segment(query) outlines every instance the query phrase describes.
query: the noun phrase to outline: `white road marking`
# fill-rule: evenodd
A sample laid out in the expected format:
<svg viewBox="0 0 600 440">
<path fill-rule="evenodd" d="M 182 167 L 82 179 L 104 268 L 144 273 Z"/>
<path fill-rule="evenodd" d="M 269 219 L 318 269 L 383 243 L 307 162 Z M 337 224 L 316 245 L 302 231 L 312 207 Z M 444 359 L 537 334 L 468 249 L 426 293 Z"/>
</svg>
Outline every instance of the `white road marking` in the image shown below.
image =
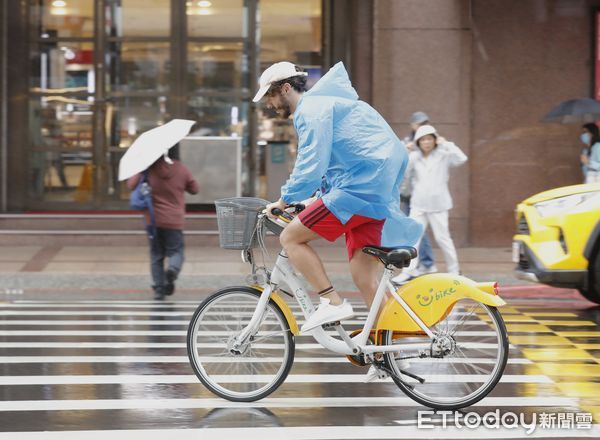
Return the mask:
<svg viewBox="0 0 600 440">
<path fill-rule="evenodd" d="M 194 375 L 126 375 L 66 375 L 32 376 L 0 376 L 0 386 L 33 385 L 63 385 L 88 384 L 200 384 L 199 379 Z M 364 374 L 291 374 L 286 378 L 285 383 L 364 383 Z M 485 375 L 449 374 L 451 375 L 425 375 L 421 376 L 429 383 L 482 383 L 490 378 Z M 273 375 L 243 375 L 217 375 L 211 376 L 213 380 L 219 383 L 268 383 L 273 379 Z M 503 375 L 500 383 L 542 383 L 547 384 L 554 383 L 549 377 L 541 375 Z M 393 379 L 389 378 L 384 381 L 391 383 Z"/>
</svg>

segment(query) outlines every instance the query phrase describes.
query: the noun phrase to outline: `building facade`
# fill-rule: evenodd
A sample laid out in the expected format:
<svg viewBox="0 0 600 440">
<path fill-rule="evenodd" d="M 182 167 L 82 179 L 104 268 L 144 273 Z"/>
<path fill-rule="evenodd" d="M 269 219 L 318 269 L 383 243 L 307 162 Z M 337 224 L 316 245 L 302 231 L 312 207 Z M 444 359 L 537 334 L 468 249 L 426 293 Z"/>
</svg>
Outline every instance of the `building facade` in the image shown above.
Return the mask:
<svg viewBox="0 0 600 440">
<path fill-rule="evenodd" d="M 457 143 L 469 157 L 469 163 L 454 171 L 450 180 L 455 207 L 451 212 L 451 226 L 458 245 L 507 245 L 514 230 L 514 204 L 541 190 L 581 182 L 579 127 L 539 122 L 555 104 L 570 98 L 594 96 L 596 15 L 600 0 L 223 0 L 201 1 L 165 0 L 12 0 L 2 3 L 1 65 L 0 212 L 81 211 L 127 210 L 126 193 L 116 178 L 117 162 L 139 133 L 176 117 L 197 120 L 194 133 L 201 136 L 242 138 L 243 193 L 264 196 L 271 191 L 264 144 L 287 142 L 288 161 L 293 162 L 293 131 L 288 123 L 272 122 L 266 109 L 250 103 L 261 68 L 285 58 L 306 68 L 314 82 L 336 61 L 345 61 L 361 98 L 378 109 L 402 139 L 409 133 L 408 120 L 413 111 L 426 111 L 441 134 Z"/>
</svg>

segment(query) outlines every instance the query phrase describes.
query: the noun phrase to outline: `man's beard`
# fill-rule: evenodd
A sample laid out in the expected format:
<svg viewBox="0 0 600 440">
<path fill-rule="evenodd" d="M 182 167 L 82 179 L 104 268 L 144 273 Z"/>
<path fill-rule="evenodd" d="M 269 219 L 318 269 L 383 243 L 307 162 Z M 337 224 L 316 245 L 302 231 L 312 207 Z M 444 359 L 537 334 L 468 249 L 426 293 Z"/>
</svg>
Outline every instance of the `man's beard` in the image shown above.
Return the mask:
<svg viewBox="0 0 600 440">
<path fill-rule="evenodd" d="M 291 114 L 291 110 L 290 105 L 289 103 L 285 103 L 283 104 L 277 108 L 277 112 L 278 116 L 282 119 L 287 119 L 289 118 Z M 280 113 L 281 110 L 283 110 L 283 114 Z"/>
</svg>

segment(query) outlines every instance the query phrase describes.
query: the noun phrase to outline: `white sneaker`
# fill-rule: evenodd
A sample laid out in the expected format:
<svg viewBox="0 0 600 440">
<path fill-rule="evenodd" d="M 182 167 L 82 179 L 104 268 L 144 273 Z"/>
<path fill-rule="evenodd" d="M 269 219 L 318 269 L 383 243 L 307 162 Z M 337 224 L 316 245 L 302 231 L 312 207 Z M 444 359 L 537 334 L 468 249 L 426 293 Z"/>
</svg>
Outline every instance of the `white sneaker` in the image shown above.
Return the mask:
<svg viewBox="0 0 600 440">
<path fill-rule="evenodd" d="M 344 300 L 342 304 L 335 306 L 330 304 L 330 300 L 326 298 L 320 298 L 320 304 L 316 310 L 310 315 L 301 329 L 301 333 L 304 333 L 314 329 L 326 323 L 338 321 L 350 318 L 354 316 L 353 308 L 347 300 Z"/>
<path fill-rule="evenodd" d="M 396 361 L 400 370 L 408 370 L 410 367 L 410 363 L 408 360 L 404 359 L 401 359 Z"/>
<path fill-rule="evenodd" d="M 383 381 L 389 378 L 389 374 L 385 371 L 378 368 L 374 365 L 371 365 L 367 373 L 364 378 L 364 382 L 366 383 L 377 382 Z"/>
<path fill-rule="evenodd" d="M 413 279 L 423 274 L 418 270 L 414 269 L 415 270 L 403 270 L 400 274 L 393 278 L 392 277 L 392 282 L 396 283 L 397 284 L 404 284 Z"/>
<path fill-rule="evenodd" d="M 437 267 L 434 265 L 427 267 L 421 265 L 420 264 L 418 268 L 421 273 L 424 274 L 428 274 L 437 273 L 438 271 Z"/>
<path fill-rule="evenodd" d="M 375 365 L 371 365 L 367 373 L 364 378 L 364 382 L 366 383 L 383 381 L 391 376 L 385 371 L 380 369 L 378 369 Z M 410 367 L 410 363 L 405 360 L 398 360 L 398 365 L 401 371 L 406 370 Z"/>
</svg>

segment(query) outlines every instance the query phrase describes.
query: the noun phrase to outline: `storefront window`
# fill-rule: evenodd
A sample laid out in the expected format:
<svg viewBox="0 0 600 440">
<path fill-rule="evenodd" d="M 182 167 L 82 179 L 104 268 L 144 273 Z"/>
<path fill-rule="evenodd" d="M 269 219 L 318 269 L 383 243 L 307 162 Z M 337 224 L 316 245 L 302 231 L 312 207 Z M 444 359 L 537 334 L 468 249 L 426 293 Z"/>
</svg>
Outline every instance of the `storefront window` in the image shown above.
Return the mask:
<svg viewBox="0 0 600 440">
<path fill-rule="evenodd" d="M 244 102 L 238 97 L 200 96 L 189 98 L 188 105 L 188 113 L 187 118 L 198 121 L 193 131 L 195 135 L 208 136 L 244 136 L 247 122 L 247 110 L 248 104 Z"/>
<path fill-rule="evenodd" d="M 243 37 L 245 28 L 243 10 L 243 0 L 194 0 L 186 2 L 186 7 L 188 19 L 188 35 L 191 37 L 208 37 L 212 38 Z"/>
<path fill-rule="evenodd" d="M 82 210 L 94 206 L 123 206 L 128 192 L 117 179 L 119 160 L 140 134 L 174 118 L 185 118 L 197 121 L 191 133 L 197 136 L 236 137 L 241 139 L 244 186 L 250 188 L 250 156 L 256 149 L 255 141 L 286 143 L 285 151 L 294 151 L 294 132 L 290 122 L 269 120 L 268 110 L 259 107 L 258 131 L 250 129 L 250 95 L 249 84 L 251 68 L 260 56 L 260 71 L 276 60 L 288 59 L 310 70 L 312 79 L 320 76 L 321 1 L 317 0 L 284 1 L 280 0 L 227 0 L 30 0 L 30 108 L 29 125 L 31 141 L 28 152 L 30 176 L 29 195 L 35 207 L 65 206 L 58 202 L 81 203 Z M 249 33 L 254 19 L 258 23 L 257 47 L 253 46 L 254 38 Z M 173 21 L 186 22 L 186 26 L 172 27 Z M 98 48 L 102 49 L 102 59 L 96 58 Z"/>
<path fill-rule="evenodd" d="M 108 100 L 106 108 L 107 148 L 109 160 L 107 180 L 108 184 L 107 193 L 117 200 L 126 200 L 129 195 L 124 183 L 118 181 L 118 175 L 119 161 L 138 136 L 144 132 L 163 124 L 169 120 L 167 112 L 168 98 L 164 96 L 144 98 L 140 97 L 112 98 Z"/>
<path fill-rule="evenodd" d="M 169 87 L 170 64 L 169 43 L 145 42 L 138 43 L 110 42 L 107 47 L 107 70 L 109 91 L 117 91 L 121 92 L 132 91 L 142 91 L 165 92 Z"/>
<path fill-rule="evenodd" d="M 109 37 L 155 36 L 159 36 L 168 37 L 170 32 L 170 4 L 169 0 L 106 0 L 106 32 Z"/>
<path fill-rule="evenodd" d="M 188 43 L 188 90 L 192 93 L 203 91 L 212 90 L 234 89 L 241 87 L 241 82 L 242 74 L 241 69 L 243 49 L 243 43 L 230 43 L 223 42 L 219 43 Z"/>
<path fill-rule="evenodd" d="M 321 0 L 299 0 L 291 2 L 284 0 L 261 0 L 260 5 L 260 18 L 261 40 L 260 63 L 265 67 L 277 61 L 286 60 L 300 65 L 304 67 L 312 66 L 321 67 L 321 30 L 322 26 L 321 7 Z"/>
<path fill-rule="evenodd" d="M 93 37 L 94 0 L 35 0 L 31 2 L 31 11 L 36 31 L 37 37 L 44 38 L 87 37 Z"/>
<path fill-rule="evenodd" d="M 108 142 L 110 147 L 127 148 L 143 132 L 167 122 L 168 117 L 167 112 L 167 96 L 158 96 L 160 97 L 138 98 L 133 97 L 123 98 L 112 98 L 108 101 L 106 113 L 107 123 L 109 130 L 109 137 Z"/>
<path fill-rule="evenodd" d="M 283 0 L 261 0 L 260 5 L 260 26 L 261 34 L 260 67 L 261 72 L 273 63 L 284 60 L 297 64 L 309 73 L 307 84 L 309 89 L 321 76 L 322 55 L 321 32 L 321 0 L 301 0 L 290 2 Z M 258 113 L 258 132 L 260 169 L 258 195 L 271 199 L 278 197 L 280 187 L 285 181 L 295 161 L 297 148 L 297 138 L 291 119 L 285 120 L 280 119 L 263 103 Z"/>
<path fill-rule="evenodd" d="M 31 86 L 37 91 L 58 91 L 62 93 L 69 92 L 85 92 L 92 93 L 94 89 L 93 42 L 49 42 L 39 41 L 31 54 L 32 63 Z"/>
<path fill-rule="evenodd" d="M 90 199 L 92 188 L 91 162 L 92 158 L 92 123 L 93 109 L 89 102 L 80 99 L 59 97 L 41 97 L 30 101 L 31 112 L 30 127 L 32 146 L 30 159 L 31 167 L 30 194 L 35 199 L 43 199 L 55 201 L 86 201 Z"/>
</svg>

